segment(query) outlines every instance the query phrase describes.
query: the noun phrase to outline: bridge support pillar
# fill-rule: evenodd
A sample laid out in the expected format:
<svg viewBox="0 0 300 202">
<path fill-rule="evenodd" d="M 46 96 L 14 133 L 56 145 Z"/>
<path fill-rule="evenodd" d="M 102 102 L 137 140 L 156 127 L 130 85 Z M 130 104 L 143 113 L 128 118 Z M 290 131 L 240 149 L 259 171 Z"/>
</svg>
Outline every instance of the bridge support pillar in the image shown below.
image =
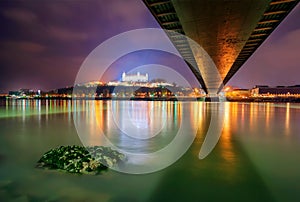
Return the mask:
<svg viewBox="0 0 300 202">
<path fill-rule="evenodd" d="M 217 94 L 207 94 L 205 98 L 205 102 L 219 102 L 220 100 L 220 96 Z"/>
</svg>

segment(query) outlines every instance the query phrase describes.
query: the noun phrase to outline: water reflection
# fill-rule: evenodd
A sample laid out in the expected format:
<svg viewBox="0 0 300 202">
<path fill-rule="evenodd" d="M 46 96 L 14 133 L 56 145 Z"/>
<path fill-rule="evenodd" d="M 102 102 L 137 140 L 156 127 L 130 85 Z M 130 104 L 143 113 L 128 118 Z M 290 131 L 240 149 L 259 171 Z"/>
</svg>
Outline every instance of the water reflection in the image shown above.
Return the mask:
<svg viewBox="0 0 300 202">
<path fill-rule="evenodd" d="M 85 106 L 87 106 L 83 112 L 80 107 L 78 109 L 79 104 L 75 105 L 75 118 L 78 125 L 79 133 L 85 133 L 84 137 L 81 138 L 85 145 L 97 145 L 105 143 L 106 138 L 113 144 L 123 149 L 130 151 L 136 149 L 140 152 L 145 152 L 154 151 L 169 143 L 174 137 L 180 126 L 181 114 L 181 103 L 167 102 L 157 102 L 117 101 L 96 101 L 91 104 Z M 161 142 L 158 147 L 154 146 L 146 147 L 146 142 Z M 171 130 L 175 133 L 170 133 Z M 86 124 L 79 124 L 83 122 Z"/>
<path fill-rule="evenodd" d="M 270 125 L 270 118 L 271 110 L 270 103 L 266 103 L 266 107 L 264 113 L 265 111 L 265 119 L 266 129 L 269 129 Z"/>
<path fill-rule="evenodd" d="M 211 200 L 212 195 L 215 200 L 235 200 L 255 201 L 264 199 L 264 201 L 299 201 L 300 160 L 298 155 L 300 151 L 299 141 L 300 127 L 300 105 L 295 103 L 281 104 L 254 103 L 224 103 L 222 111 L 219 105 L 201 102 L 166 102 L 138 103 L 130 108 L 127 104 L 108 101 L 75 101 L 77 102 L 48 100 L 4 101 L 5 106 L 0 106 L 1 146 L 1 154 L 4 158 L 0 167 L 1 180 L 12 181 L 11 185 L 0 187 L 7 196 L 7 202 L 21 196 L 35 196 L 27 200 L 41 199 L 39 201 L 52 200 L 55 195 L 57 200 L 68 201 L 80 200 L 97 201 L 104 195 L 108 201 L 115 198 L 125 199 L 139 193 L 138 201 L 165 201 L 162 199 L 192 201 L 196 199 Z M 174 140 L 174 136 L 182 126 L 183 122 L 187 124 L 180 136 L 188 135 L 188 131 L 192 129 L 198 129 L 196 140 L 184 157 L 166 169 L 154 174 L 137 176 L 125 175 L 110 171 L 100 176 L 75 176 L 54 172 L 36 170 L 33 165 L 44 152 L 59 145 L 80 144 L 77 134 L 74 128 L 71 111 L 76 109 L 74 116 L 88 127 L 91 133 L 85 133 L 89 144 L 101 144 L 99 130 L 103 130 L 108 138 L 119 146 L 139 153 L 154 152 L 160 150 Z M 126 120 L 134 123 L 142 119 L 142 123 L 150 124 L 146 128 L 151 128 L 151 123 L 156 122 L 151 117 L 166 117 L 162 130 L 155 137 L 145 140 L 130 137 L 119 129 L 113 117 L 114 112 L 124 118 L 121 123 L 126 125 Z M 198 154 L 211 121 L 213 112 L 219 113 L 223 111 L 224 119 L 222 134 L 218 143 L 210 155 L 203 160 L 198 160 Z M 142 160 L 155 163 L 164 162 L 150 159 L 138 159 L 142 165 Z M 163 200 L 153 200 L 146 198 L 150 195 Z M 182 191 L 177 194 L 172 192 L 175 188 Z M 116 184 L 120 185 L 122 190 L 116 189 Z M 219 195 L 214 195 L 214 190 L 218 190 Z M 129 114 L 126 108 L 134 110 Z M 141 106 L 148 110 L 140 109 Z M 266 125 L 268 119 L 270 125 Z"/>
<path fill-rule="evenodd" d="M 232 143 L 233 134 L 240 130 L 256 131 L 248 135 L 256 135 L 270 134 L 273 125 L 269 123 L 274 121 L 274 114 L 277 110 L 275 105 L 268 103 L 263 104 L 253 103 L 218 103 L 220 104 L 213 103 L 191 102 L 187 103 L 177 102 L 144 102 L 128 101 L 124 102 L 112 101 L 95 101 L 81 103 L 76 116 L 78 122 L 84 122 L 85 126 L 80 125 L 79 130 L 85 132 L 78 132 L 86 134 L 81 139 L 85 145 L 96 145 L 107 144 L 107 140 L 117 147 L 129 152 L 147 153 L 161 150 L 173 140 L 180 129 L 183 117 L 189 125 L 192 131 L 198 131 L 198 140 L 203 141 L 212 123 L 215 134 L 216 142 L 220 136 L 220 147 L 222 150 L 221 154 L 225 160 L 232 163 L 236 160 L 234 150 Z M 285 135 L 289 131 L 290 113 L 290 107 L 287 107 L 285 117 Z M 188 111 L 187 116 L 183 116 L 183 111 Z M 262 133 L 257 133 L 257 127 L 261 129 Z M 210 145 L 211 151 L 215 145 Z M 211 124 L 208 120 L 212 120 Z M 216 134 L 220 131 L 220 135 Z"/>
<path fill-rule="evenodd" d="M 50 115 L 54 113 L 64 113 L 67 121 L 72 125 L 72 110 L 75 110 L 75 117 L 86 124 L 86 138 L 82 139 L 89 145 L 103 144 L 102 132 L 112 142 L 123 148 L 130 150 L 138 149 L 141 152 L 157 151 L 172 141 L 182 124 L 183 116 L 189 124 L 191 131 L 199 130 L 198 141 L 203 141 L 214 112 L 218 112 L 219 108 L 212 105 L 214 103 L 192 102 L 136 102 L 130 101 L 126 102 L 110 101 L 92 101 L 42 100 L 5 100 L 5 108 L 0 108 L 0 118 L 11 117 L 20 117 L 24 125 L 28 116 L 36 115 L 38 127 L 42 122 L 42 116 L 44 116 L 46 125 L 49 120 Z M 287 135 L 291 135 L 294 125 L 290 123 L 295 119 L 295 111 L 300 109 L 298 105 L 289 103 L 283 104 L 261 103 L 224 103 L 224 113 L 223 136 L 229 138 L 230 135 L 239 130 L 246 130 L 250 131 L 249 135 L 267 135 L 273 133 L 274 121 L 278 121 L 277 125 L 281 127 L 281 134 Z M 187 116 L 183 115 L 184 110 L 186 113 Z M 257 133 L 259 127 L 261 131 Z"/>
<path fill-rule="evenodd" d="M 26 116 L 39 115 L 44 115 L 56 113 L 67 113 L 69 116 L 72 111 L 71 107 L 72 103 L 70 100 L 29 100 L 24 99 L 20 100 L 6 100 L 5 104 L 5 108 L 1 108 L 1 104 L 0 107 L 0 118 L 9 117 L 22 117 L 23 121 Z"/>
<path fill-rule="evenodd" d="M 106 145 L 122 151 L 127 154 L 128 160 L 127 166 L 136 166 L 133 168 L 137 173 L 140 167 L 148 168 L 153 171 L 158 166 L 164 167 L 166 164 L 171 163 L 184 154 L 192 143 L 196 134 L 199 123 L 198 120 L 198 113 L 193 103 L 171 102 L 156 102 L 134 101 L 96 101 L 83 111 L 74 113 L 74 119 L 77 131 L 80 138 L 84 145 L 88 146 L 97 145 Z M 75 107 L 78 111 L 78 106 Z M 143 170 L 142 173 L 147 171 Z"/>
<path fill-rule="evenodd" d="M 225 108 L 224 112 L 225 116 L 224 117 L 224 121 L 221 139 L 220 140 L 220 145 L 222 149 L 221 156 L 229 163 L 233 163 L 233 162 L 235 159 L 235 155 L 233 151 L 232 140 L 232 129 L 231 131 L 232 124 L 237 122 L 238 113 L 237 104 L 235 103 L 231 105 L 230 103 L 225 103 Z M 233 167 L 230 168 L 233 169 Z"/>
<path fill-rule="evenodd" d="M 286 134 L 289 135 L 289 130 L 290 132 L 289 128 L 290 130 L 290 103 L 287 103 L 286 105 L 285 114 L 286 112 L 285 117 L 285 122 Z"/>
<path fill-rule="evenodd" d="M 113 101 L 112 104 L 112 112 L 114 120 L 120 130 L 125 134 L 131 137 L 139 139 L 148 139 L 153 137 L 159 134 L 159 133 L 163 128 L 165 124 L 167 117 L 172 118 L 172 108 L 174 107 L 167 103 L 165 107 L 166 103 L 158 102 L 136 102 L 132 101 L 128 102 L 117 102 Z"/>
</svg>

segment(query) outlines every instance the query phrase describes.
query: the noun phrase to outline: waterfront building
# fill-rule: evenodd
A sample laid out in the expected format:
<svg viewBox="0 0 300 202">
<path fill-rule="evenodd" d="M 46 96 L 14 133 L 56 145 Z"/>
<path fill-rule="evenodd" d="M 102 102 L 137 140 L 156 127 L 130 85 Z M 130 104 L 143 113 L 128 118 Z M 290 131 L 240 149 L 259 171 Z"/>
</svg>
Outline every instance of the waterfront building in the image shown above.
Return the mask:
<svg viewBox="0 0 300 202">
<path fill-rule="evenodd" d="M 288 86 L 281 86 L 271 87 L 264 85 L 258 85 L 251 89 L 251 96 L 258 96 L 277 95 L 275 96 L 282 95 L 289 96 L 296 95 L 300 95 L 300 85 Z"/>
</svg>

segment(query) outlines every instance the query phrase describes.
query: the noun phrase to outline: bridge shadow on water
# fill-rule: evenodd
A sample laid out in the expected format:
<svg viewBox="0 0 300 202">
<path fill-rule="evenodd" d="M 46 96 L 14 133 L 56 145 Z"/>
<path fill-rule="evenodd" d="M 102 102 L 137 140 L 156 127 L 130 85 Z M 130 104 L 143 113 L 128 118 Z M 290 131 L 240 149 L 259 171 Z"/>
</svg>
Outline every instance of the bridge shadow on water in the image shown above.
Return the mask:
<svg viewBox="0 0 300 202">
<path fill-rule="evenodd" d="M 198 153 L 204 139 L 198 134 L 194 143 L 184 156 L 174 164 L 165 170 L 162 171 L 162 177 L 151 197 L 150 197 L 148 201 L 218 201 L 275 201 L 250 159 L 236 138 L 232 137 L 229 143 L 226 136 L 222 136 L 212 153 L 202 160 L 198 160 Z M 230 144 L 230 149 L 227 145 Z"/>
</svg>

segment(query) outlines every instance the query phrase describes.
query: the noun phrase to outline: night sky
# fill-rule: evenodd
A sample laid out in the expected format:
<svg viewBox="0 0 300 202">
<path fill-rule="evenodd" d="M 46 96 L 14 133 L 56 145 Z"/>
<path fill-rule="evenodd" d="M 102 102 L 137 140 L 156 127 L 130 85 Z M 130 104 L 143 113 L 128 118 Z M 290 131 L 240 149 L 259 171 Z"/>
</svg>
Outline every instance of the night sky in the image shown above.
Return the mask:
<svg viewBox="0 0 300 202">
<path fill-rule="evenodd" d="M 159 26 L 141 0 L 73 0 L 22 1 L 10 0 L 0 0 L 0 21 L 1 25 L 0 38 L 0 92 L 5 92 L 22 88 L 39 89 L 48 90 L 72 85 L 82 63 L 89 53 L 100 44 L 111 37 L 123 32 L 140 28 L 158 28 Z M 235 75 L 228 84 L 245 88 L 250 88 L 257 84 L 274 85 L 291 85 L 300 84 L 300 70 L 299 66 L 300 56 L 300 5 L 298 5 L 239 71 Z M 188 79 L 192 85 L 198 85 L 195 79 L 186 66 L 171 55 L 157 51 L 141 51 L 123 57 L 116 61 L 103 79 L 108 80 L 118 79 L 123 71 L 127 72 L 140 65 L 154 63 L 166 65 L 173 68 Z M 152 78 L 156 77 L 169 79 L 167 72 L 157 72 L 146 69 Z"/>
</svg>

